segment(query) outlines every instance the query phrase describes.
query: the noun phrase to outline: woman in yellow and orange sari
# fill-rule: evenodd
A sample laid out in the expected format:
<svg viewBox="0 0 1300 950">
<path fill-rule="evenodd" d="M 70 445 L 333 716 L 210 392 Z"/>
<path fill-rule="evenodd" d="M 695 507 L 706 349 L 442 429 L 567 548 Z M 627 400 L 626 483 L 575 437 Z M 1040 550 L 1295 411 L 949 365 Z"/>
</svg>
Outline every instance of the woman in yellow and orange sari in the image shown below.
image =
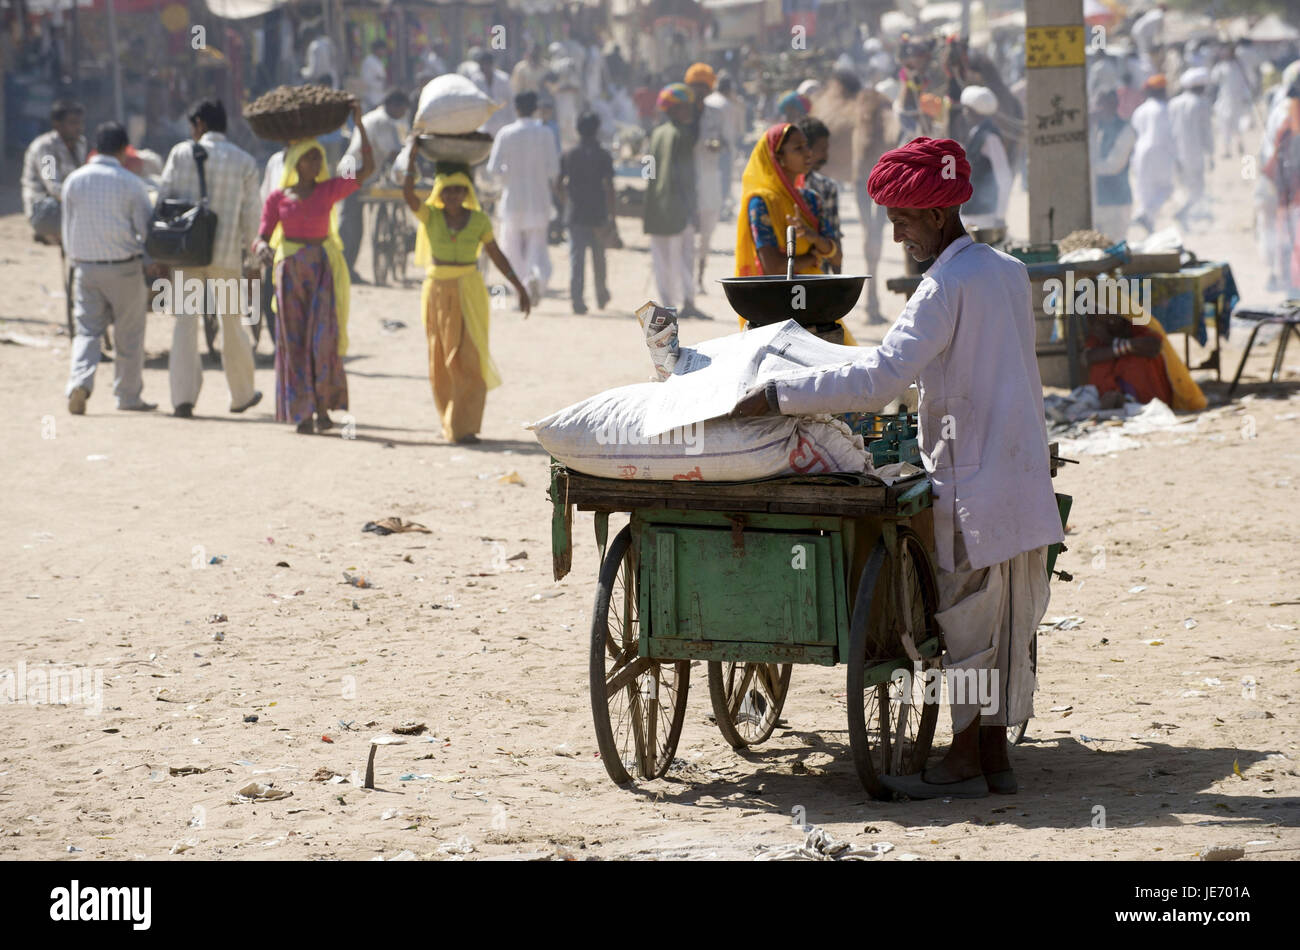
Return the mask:
<svg viewBox="0 0 1300 950">
<path fill-rule="evenodd" d="M 490 300 L 488 291 L 477 265 L 479 251 L 484 251 L 519 294 L 519 305 L 526 319 L 531 307 L 529 296 L 494 240 L 490 219 L 481 209 L 466 165 L 439 163 L 430 197 L 423 204 L 415 193 L 416 141 L 412 137 L 403 187 L 404 199 L 419 222 L 416 247 L 416 264 L 427 268 L 420 301 L 428 345 L 430 382 L 446 440 L 459 443 L 478 442 L 487 392 L 502 382 L 489 351 Z"/>
<path fill-rule="evenodd" d="M 816 195 L 798 185 L 811 167 L 811 153 L 805 136 L 797 126 L 789 123 L 780 123 L 769 128 L 756 143 L 742 176 L 742 198 L 737 223 L 736 276 L 784 275 L 786 271 L 785 236 L 787 225 L 796 227 L 794 274 L 821 275 L 821 261 L 834 257 L 838 248 L 827 223 L 822 219 Z M 846 345 L 857 345 L 841 321 Z"/>
</svg>

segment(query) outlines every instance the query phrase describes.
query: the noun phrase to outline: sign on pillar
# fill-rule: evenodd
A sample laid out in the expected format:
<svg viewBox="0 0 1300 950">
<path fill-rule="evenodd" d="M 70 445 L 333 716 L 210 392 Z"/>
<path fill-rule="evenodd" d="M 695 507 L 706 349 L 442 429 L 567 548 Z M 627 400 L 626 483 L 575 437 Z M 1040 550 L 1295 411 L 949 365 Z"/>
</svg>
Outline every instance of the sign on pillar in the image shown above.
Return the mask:
<svg viewBox="0 0 1300 950">
<path fill-rule="evenodd" d="M 1035 244 L 1058 240 L 1076 229 L 1091 229 L 1091 195 L 1085 49 L 1086 33 L 1083 17 L 1083 0 L 1026 0 L 1026 65 L 1028 72 L 1026 112 L 1030 231 L 1030 240 Z"/>
</svg>

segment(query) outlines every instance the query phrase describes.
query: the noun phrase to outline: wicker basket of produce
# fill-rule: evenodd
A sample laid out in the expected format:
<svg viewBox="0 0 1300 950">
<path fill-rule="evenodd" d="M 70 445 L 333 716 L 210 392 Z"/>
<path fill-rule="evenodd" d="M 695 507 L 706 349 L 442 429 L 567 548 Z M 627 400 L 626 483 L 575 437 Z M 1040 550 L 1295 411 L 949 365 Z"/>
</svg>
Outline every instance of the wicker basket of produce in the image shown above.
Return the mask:
<svg viewBox="0 0 1300 950">
<path fill-rule="evenodd" d="M 352 109 L 353 97 L 345 92 L 318 85 L 282 86 L 265 93 L 246 108 L 244 115 L 254 133 L 264 139 L 283 142 L 315 137 L 333 132 L 345 122 Z"/>
<path fill-rule="evenodd" d="M 469 165 L 477 164 L 489 158 L 493 140 L 490 134 L 478 132 L 456 135 L 430 134 L 419 136 L 419 150 L 424 157 L 433 161 L 462 162 Z"/>
</svg>

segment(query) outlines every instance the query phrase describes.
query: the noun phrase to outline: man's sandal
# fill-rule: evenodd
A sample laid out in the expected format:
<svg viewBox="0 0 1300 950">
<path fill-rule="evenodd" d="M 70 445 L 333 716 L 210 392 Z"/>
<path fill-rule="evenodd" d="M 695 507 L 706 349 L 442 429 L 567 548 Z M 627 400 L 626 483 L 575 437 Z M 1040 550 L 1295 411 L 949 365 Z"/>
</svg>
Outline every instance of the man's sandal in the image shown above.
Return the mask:
<svg viewBox="0 0 1300 950">
<path fill-rule="evenodd" d="M 905 776 L 895 776 L 885 775 L 880 777 L 881 783 L 893 793 L 895 797 L 902 796 L 912 800 L 924 800 L 938 798 L 950 798 L 975 799 L 987 797 L 989 793 L 989 786 L 982 774 L 970 778 L 949 783 L 934 783 L 927 781 L 922 772 Z"/>
</svg>

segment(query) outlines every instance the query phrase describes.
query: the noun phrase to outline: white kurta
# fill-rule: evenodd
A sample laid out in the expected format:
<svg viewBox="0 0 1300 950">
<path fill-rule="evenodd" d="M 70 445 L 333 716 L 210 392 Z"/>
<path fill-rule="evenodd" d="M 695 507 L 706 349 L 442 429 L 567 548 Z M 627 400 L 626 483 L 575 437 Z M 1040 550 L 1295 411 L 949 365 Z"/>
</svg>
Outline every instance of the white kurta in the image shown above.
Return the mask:
<svg viewBox="0 0 1300 950">
<path fill-rule="evenodd" d="M 1190 90 L 1181 93 L 1169 102 L 1168 109 L 1173 137 L 1174 150 L 1180 180 L 1187 193 L 1189 203 L 1198 200 L 1204 192 L 1206 164 L 1212 156 L 1213 147 L 1210 106 L 1206 98 Z"/>
<path fill-rule="evenodd" d="M 1138 214 L 1147 218 L 1153 227 L 1155 216 L 1172 193 L 1175 161 L 1171 146 L 1173 134 L 1167 102 L 1156 99 L 1146 99 L 1134 112 L 1130 121 L 1137 135 L 1132 164 L 1133 181 Z"/>
<path fill-rule="evenodd" d="M 879 346 L 864 349 L 852 362 L 785 374 L 777 379 L 777 396 L 783 414 L 802 414 L 879 411 L 917 379 L 920 392 L 919 420 L 921 452 L 933 485 L 936 553 L 939 569 L 954 572 L 954 536 L 960 530 L 972 570 L 987 567 L 1064 538 L 1051 481 L 1041 382 L 1036 360 L 1029 278 L 1023 263 L 964 235 L 940 254 Z"/>
</svg>

